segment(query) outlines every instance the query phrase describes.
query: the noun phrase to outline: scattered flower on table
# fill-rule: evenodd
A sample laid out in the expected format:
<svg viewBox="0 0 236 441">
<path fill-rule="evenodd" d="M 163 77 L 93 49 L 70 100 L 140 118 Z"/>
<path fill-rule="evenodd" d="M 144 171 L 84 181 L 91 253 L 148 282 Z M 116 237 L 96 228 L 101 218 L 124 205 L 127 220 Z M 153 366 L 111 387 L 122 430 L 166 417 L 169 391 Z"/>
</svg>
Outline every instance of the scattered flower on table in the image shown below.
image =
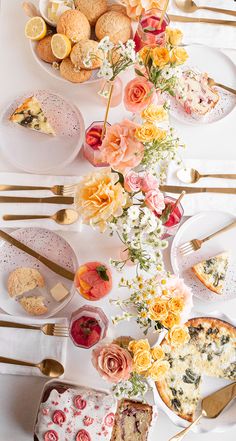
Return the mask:
<svg viewBox="0 0 236 441">
<path fill-rule="evenodd" d="M 130 296 L 125 299 L 110 300 L 111 303 L 121 308 L 124 314 L 113 317 L 113 323 L 116 324 L 128 319 L 135 319 L 139 326 L 144 329 L 145 334 L 151 329 L 158 332 L 164 329 L 173 330 L 173 334 L 170 334 L 170 338 L 174 341 L 183 338 L 183 331 L 178 335 L 178 326 L 186 320 L 192 308 L 192 290 L 185 284 L 183 280 L 174 275 L 166 274 L 160 274 L 160 268 L 157 268 L 159 275 L 152 276 L 148 279 L 142 276 L 138 276 L 131 280 L 126 280 L 122 278 L 120 283 L 120 287 L 124 287 L 130 289 Z"/>
</svg>

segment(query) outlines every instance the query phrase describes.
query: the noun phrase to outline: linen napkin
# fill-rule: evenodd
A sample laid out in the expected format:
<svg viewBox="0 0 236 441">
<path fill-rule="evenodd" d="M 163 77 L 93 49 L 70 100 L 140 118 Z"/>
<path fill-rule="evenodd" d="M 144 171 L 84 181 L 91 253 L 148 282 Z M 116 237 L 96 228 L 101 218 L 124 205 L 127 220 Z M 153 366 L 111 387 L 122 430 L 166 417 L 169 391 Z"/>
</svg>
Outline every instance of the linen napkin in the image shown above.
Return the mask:
<svg viewBox="0 0 236 441">
<path fill-rule="evenodd" d="M 30 220 L 4 221 L 2 218 L 3 214 L 16 214 L 51 215 L 64 208 L 72 209 L 74 205 L 67 205 L 36 203 L 0 203 L 0 228 L 7 228 L 42 227 L 53 230 L 80 231 L 81 225 L 79 219 L 76 223 L 69 225 L 59 225 L 53 220 L 48 219 L 38 220 Z M 50 187 L 57 184 L 59 185 L 74 184 L 78 182 L 80 178 L 76 176 L 51 176 L 27 174 L 9 173 L 0 172 L 0 185 L 22 185 Z M 18 191 L 0 192 L 1 196 L 44 197 L 52 197 L 55 195 L 49 191 Z"/>
<path fill-rule="evenodd" d="M 25 329 L 8 328 L 0 327 L 0 356 L 8 357 L 14 359 L 36 363 L 40 363 L 43 359 L 50 358 L 59 361 L 65 368 L 67 343 L 68 338 L 57 337 L 53 336 L 47 336 L 41 331 Z M 38 368 L 0 363 L 0 374 L 26 375 L 39 376 L 45 377 Z M 68 326 L 68 322 L 66 318 L 41 319 L 31 319 L 18 317 L 14 317 L 4 314 L 0 314 L 0 320 L 8 321 L 33 325 L 41 325 L 47 323 L 59 323 L 65 326 Z"/>
<path fill-rule="evenodd" d="M 172 22 L 171 26 L 179 28 L 184 32 L 184 43 L 187 44 L 197 43 L 221 48 L 235 49 L 236 35 L 236 31 L 235 27 L 215 24 L 201 23 L 188 23 Z M 187 13 L 182 11 L 178 8 L 173 0 L 171 0 L 168 10 L 168 14 L 180 15 L 192 17 L 221 19 L 235 21 L 236 17 L 229 15 L 214 12 L 205 10 L 201 10 L 191 13 Z M 209 6 L 236 11 L 236 4 L 233 0 L 225 2 L 224 0 L 194 0 L 198 6 Z"/>
<path fill-rule="evenodd" d="M 189 216 L 196 214 L 201 211 L 216 210 L 224 211 L 236 214 L 236 180 L 212 178 L 203 178 L 194 184 L 184 184 L 177 178 L 176 174 L 178 169 L 184 167 L 188 167 L 196 169 L 201 173 L 219 173 L 236 174 L 236 161 L 223 160 L 187 159 L 183 159 L 183 165 L 177 167 L 174 162 L 169 165 L 166 183 L 170 185 L 176 185 L 196 187 L 214 187 L 235 188 L 235 194 L 204 193 L 190 194 L 185 195 L 181 203 L 184 209 L 184 215 Z"/>
</svg>

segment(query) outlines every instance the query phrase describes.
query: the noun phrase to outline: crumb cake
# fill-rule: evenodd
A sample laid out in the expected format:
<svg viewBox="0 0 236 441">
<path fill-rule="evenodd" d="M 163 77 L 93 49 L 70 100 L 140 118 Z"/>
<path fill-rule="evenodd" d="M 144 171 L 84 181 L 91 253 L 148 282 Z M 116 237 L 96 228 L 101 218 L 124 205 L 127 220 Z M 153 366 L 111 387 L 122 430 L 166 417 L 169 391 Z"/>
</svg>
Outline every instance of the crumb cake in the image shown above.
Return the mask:
<svg viewBox="0 0 236 441">
<path fill-rule="evenodd" d="M 175 92 L 175 98 L 180 104 L 183 108 L 186 113 L 198 116 L 204 116 L 213 109 L 219 100 L 219 96 L 216 90 L 208 85 L 208 75 L 205 73 L 199 73 L 192 70 L 185 70 L 182 74 L 178 80 Z"/>
<path fill-rule="evenodd" d="M 115 418 L 115 422 L 112 435 L 111 441 L 147 441 L 149 429 L 152 421 L 153 414 L 153 410 L 152 406 L 139 402 L 131 401 L 133 400 L 124 399 L 119 403 Z"/>
<path fill-rule="evenodd" d="M 222 294 L 224 287 L 227 272 L 229 261 L 229 257 L 227 252 L 224 252 L 213 257 L 202 261 L 196 264 L 192 268 L 193 272 L 204 285 L 209 289 L 214 292 L 218 294 Z"/>
<path fill-rule="evenodd" d="M 165 354 L 166 358 L 170 364 L 170 368 L 166 375 L 159 381 L 155 383 L 160 396 L 166 405 L 180 417 L 192 422 L 200 399 L 200 392 L 202 375 L 236 381 L 236 328 L 227 322 L 215 318 L 207 317 L 198 318 L 190 319 L 186 324 L 189 330 L 190 338 L 188 343 L 179 347 L 171 347 L 165 338 L 161 344 Z"/>
<path fill-rule="evenodd" d="M 110 441 L 115 417 L 116 407 L 116 400 L 111 394 L 82 387 L 74 387 L 65 384 L 55 383 L 45 391 L 39 410 L 34 435 L 34 441 Z"/>
</svg>

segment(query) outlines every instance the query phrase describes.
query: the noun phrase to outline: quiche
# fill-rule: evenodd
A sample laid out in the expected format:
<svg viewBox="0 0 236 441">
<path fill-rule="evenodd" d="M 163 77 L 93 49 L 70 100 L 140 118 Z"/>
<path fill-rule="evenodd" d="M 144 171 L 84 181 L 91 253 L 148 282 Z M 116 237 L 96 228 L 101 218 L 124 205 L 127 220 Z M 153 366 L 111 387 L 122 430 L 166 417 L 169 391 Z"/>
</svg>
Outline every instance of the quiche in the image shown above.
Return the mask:
<svg viewBox="0 0 236 441">
<path fill-rule="evenodd" d="M 183 108 L 185 112 L 189 114 L 201 116 L 205 115 L 215 107 L 219 100 L 219 96 L 217 91 L 213 88 L 208 85 L 208 77 L 207 73 L 199 73 L 189 69 L 189 70 L 183 72 L 178 81 L 176 87 L 175 94 L 175 98 Z"/>
<path fill-rule="evenodd" d="M 180 417 L 191 422 L 194 420 L 195 412 L 201 397 L 200 389 L 201 387 L 202 375 L 214 377 L 223 378 L 236 381 L 236 328 L 228 323 L 218 319 L 207 317 L 190 319 L 186 324 L 189 330 L 190 338 L 189 342 L 183 346 L 177 347 L 170 346 L 165 338 L 161 344 L 166 358 L 170 364 L 170 368 L 164 377 L 155 384 L 160 396 L 166 405 Z"/>
<path fill-rule="evenodd" d="M 52 127 L 44 113 L 39 102 L 38 101 L 35 96 L 31 96 L 24 101 L 12 114 L 9 119 L 13 122 L 27 128 L 46 134 L 51 135 L 56 135 Z"/>
<path fill-rule="evenodd" d="M 217 294 L 221 294 L 223 291 L 229 261 L 229 257 L 227 251 L 209 259 L 200 262 L 192 267 L 193 271 L 200 281 L 209 289 Z"/>
</svg>

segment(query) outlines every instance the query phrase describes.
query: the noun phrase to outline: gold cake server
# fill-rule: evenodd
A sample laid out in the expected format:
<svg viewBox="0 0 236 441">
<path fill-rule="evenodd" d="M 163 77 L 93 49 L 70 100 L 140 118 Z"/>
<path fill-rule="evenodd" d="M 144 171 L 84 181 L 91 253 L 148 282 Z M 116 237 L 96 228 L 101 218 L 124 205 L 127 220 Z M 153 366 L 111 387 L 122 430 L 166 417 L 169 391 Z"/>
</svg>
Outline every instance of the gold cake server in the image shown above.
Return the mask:
<svg viewBox="0 0 236 441">
<path fill-rule="evenodd" d="M 217 417 L 225 408 L 236 396 L 236 382 L 230 384 L 208 396 L 204 398 L 201 403 L 201 413 L 197 419 L 185 429 L 180 432 L 168 441 L 181 441 L 184 437 L 192 428 L 192 427 L 196 425 L 202 417 L 212 418 L 213 419 Z"/>
<path fill-rule="evenodd" d="M 41 255 L 32 249 L 16 239 L 2 230 L 0 230 L 0 237 L 5 241 L 9 243 L 24 252 L 35 258 L 46 266 L 51 270 L 57 274 L 65 278 L 73 281 L 75 276 L 75 274 L 68 270 L 62 267 L 56 263 Z"/>
</svg>

